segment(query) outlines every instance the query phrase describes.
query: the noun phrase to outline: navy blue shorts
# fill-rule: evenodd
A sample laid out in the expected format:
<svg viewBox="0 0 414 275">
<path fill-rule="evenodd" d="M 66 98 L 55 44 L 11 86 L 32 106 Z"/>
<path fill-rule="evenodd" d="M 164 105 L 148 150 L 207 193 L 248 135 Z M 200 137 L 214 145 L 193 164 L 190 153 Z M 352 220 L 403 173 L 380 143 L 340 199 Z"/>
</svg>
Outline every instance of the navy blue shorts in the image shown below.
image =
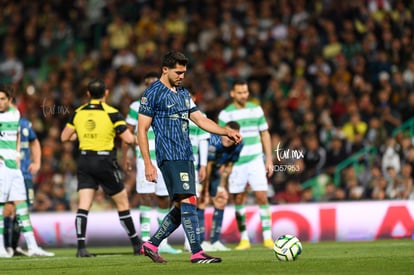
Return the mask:
<svg viewBox="0 0 414 275">
<path fill-rule="evenodd" d="M 181 160 L 169 160 L 167 161 L 163 161 L 159 167 L 162 173 L 169 194 L 171 201 L 177 200 L 178 195 L 196 195 L 195 176 L 195 170 L 193 161 Z"/>
<path fill-rule="evenodd" d="M 209 191 L 208 189 L 210 197 L 215 197 L 217 193 L 218 188 L 220 184 L 220 179 L 218 178 L 214 178 L 216 179 L 212 179 L 209 186 Z"/>
</svg>

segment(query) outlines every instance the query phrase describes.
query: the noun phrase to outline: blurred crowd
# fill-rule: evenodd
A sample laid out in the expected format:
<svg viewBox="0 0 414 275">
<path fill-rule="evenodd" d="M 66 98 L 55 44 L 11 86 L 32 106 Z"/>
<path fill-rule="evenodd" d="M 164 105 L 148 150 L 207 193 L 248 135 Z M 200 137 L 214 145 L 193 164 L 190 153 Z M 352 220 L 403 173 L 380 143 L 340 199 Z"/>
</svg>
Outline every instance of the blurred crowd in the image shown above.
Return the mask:
<svg viewBox="0 0 414 275">
<path fill-rule="evenodd" d="M 126 115 L 129 104 L 143 93 L 143 76 L 150 71 L 159 72 L 161 56 L 168 50 L 178 50 L 186 54 L 190 62 L 184 85 L 195 93 L 198 105 L 211 119 L 216 119 L 218 113 L 229 101 L 229 87 L 236 77 L 248 80 L 252 100 L 262 105 L 269 124 L 273 146 L 284 158 L 275 157 L 275 175 L 270 180 L 269 200 L 274 203 L 376 199 L 413 199 L 414 141 L 410 131 L 397 131 L 402 124 L 413 118 L 414 110 L 414 18 L 414 0 L 353 0 L 345 1 L 323 0 L 198 0 L 78 0 L 74 1 L 56 0 L 22 1 L 5 0 L 0 3 L 0 82 L 13 84 L 17 92 L 15 98 L 22 115 L 31 121 L 42 145 L 42 167 L 35 179 L 36 198 L 33 211 L 67 211 L 76 206 L 76 144 L 60 144 L 60 132 L 74 109 L 86 100 L 85 85 L 96 76 L 104 79 L 111 93 L 108 101 Z M 334 181 L 335 169 L 340 162 L 366 148 L 375 148 L 339 173 L 339 181 Z M 135 171 L 124 175 L 130 192 L 132 206 L 137 207 L 134 183 Z M 97 195 L 95 209 L 112 209 L 102 193 Z M 312 180 L 315 185 L 305 185 Z"/>
</svg>

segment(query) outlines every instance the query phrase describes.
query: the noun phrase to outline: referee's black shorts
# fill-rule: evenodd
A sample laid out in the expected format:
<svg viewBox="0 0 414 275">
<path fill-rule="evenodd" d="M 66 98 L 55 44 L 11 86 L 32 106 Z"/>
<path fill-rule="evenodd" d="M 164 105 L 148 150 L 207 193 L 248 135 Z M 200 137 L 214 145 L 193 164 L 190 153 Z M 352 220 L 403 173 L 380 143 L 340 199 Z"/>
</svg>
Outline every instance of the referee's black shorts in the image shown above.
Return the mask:
<svg viewBox="0 0 414 275">
<path fill-rule="evenodd" d="M 95 151 L 81 151 L 78 161 L 77 175 L 78 183 L 77 190 L 89 188 L 97 190 L 100 184 L 107 195 L 112 196 L 120 192 L 124 189 L 124 184 L 122 180 L 122 174 L 116 159 L 115 152 L 103 151 L 93 152 Z"/>
</svg>

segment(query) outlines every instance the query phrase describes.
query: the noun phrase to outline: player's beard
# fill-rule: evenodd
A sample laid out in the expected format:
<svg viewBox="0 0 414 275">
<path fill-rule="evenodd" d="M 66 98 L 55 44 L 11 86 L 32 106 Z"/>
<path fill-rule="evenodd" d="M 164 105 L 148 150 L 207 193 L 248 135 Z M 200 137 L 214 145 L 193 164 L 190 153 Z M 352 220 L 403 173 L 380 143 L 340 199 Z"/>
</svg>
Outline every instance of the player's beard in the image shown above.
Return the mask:
<svg viewBox="0 0 414 275">
<path fill-rule="evenodd" d="M 236 104 L 241 107 L 244 108 L 246 106 L 248 99 L 239 99 L 241 100 L 236 100 Z"/>
<path fill-rule="evenodd" d="M 178 79 L 180 80 L 174 80 L 170 78 L 168 78 L 169 83 L 171 87 L 177 87 L 181 85 L 182 81 L 183 80 Z"/>
</svg>

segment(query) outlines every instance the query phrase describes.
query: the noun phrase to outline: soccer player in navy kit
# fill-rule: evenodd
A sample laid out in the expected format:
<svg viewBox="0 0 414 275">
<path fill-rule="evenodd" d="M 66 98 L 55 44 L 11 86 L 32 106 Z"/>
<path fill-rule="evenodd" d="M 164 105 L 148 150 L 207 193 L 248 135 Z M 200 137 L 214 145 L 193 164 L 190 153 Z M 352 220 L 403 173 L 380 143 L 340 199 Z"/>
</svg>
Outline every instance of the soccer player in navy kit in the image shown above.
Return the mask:
<svg viewBox="0 0 414 275">
<path fill-rule="evenodd" d="M 162 73 L 160 79 L 151 84 L 145 91 L 142 97 L 139 111 L 138 142 L 145 165 L 145 176 L 148 181 L 157 182 L 157 171 L 150 158 L 147 133 L 151 125 L 155 134 L 157 163 L 162 173 L 171 199 L 174 205 L 150 240 L 144 243 L 141 252 L 157 263 L 167 263 L 158 253 L 158 247 L 162 240 L 167 237 L 182 224 L 190 244 L 191 252 L 190 262 L 195 263 L 221 263 L 221 258 L 211 256 L 205 253 L 200 246 L 195 177 L 194 161 L 191 143 L 189 137 L 189 119 L 206 131 L 217 134 L 227 136 L 237 143 L 241 143 L 242 137 L 238 132 L 228 128 L 218 126 L 215 122 L 205 117 L 194 103 L 189 92 L 181 86 L 187 68 L 188 60 L 182 53 L 175 51 L 170 51 L 162 58 Z"/>
<path fill-rule="evenodd" d="M 211 200 L 214 206 L 214 210 L 212 220 L 212 227 L 210 235 L 210 242 L 204 242 L 203 248 L 207 251 L 229 251 L 230 249 L 223 245 L 220 240 L 221 230 L 225 206 L 227 205 L 229 195 L 228 194 L 228 179 L 234 163 L 239 159 L 240 153 L 243 147 L 244 143 L 235 144 L 235 142 L 224 136 L 212 135 L 209 140 L 207 169 L 206 174 L 206 178 L 200 196 L 200 200 L 208 202 Z M 225 125 L 233 130 L 240 131 L 240 124 L 234 121 L 230 121 Z M 201 212 L 204 216 L 204 210 L 199 205 L 199 218 Z M 204 232 L 199 233 L 204 235 Z"/>
</svg>

